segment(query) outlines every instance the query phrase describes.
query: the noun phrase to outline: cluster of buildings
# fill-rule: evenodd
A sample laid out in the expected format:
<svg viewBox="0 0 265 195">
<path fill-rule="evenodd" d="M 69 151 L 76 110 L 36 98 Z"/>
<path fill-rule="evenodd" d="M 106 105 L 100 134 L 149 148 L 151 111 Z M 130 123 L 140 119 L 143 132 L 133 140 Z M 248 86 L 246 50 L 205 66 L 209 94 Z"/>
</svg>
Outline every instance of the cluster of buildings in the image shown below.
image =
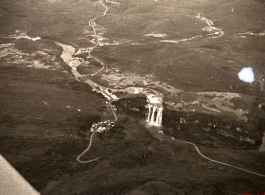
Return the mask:
<svg viewBox="0 0 265 195">
<path fill-rule="evenodd" d="M 112 122 L 109 120 L 100 122 L 96 123 L 93 123 L 90 129 L 91 132 L 97 131 L 98 133 L 102 133 L 107 131 L 111 129 L 110 128 L 114 127 L 115 126 L 113 120 Z"/>
</svg>

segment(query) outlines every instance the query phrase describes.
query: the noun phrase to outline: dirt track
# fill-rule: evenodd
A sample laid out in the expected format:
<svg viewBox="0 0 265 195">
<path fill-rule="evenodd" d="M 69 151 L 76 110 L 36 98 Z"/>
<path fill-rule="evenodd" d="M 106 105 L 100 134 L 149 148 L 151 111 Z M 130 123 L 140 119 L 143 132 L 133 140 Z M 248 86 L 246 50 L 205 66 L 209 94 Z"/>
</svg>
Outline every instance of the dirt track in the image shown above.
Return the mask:
<svg viewBox="0 0 265 195">
<path fill-rule="evenodd" d="M 165 140 L 161 142 L 154 138 L 140 122 L 144 117 L 144 106 L 133 102 L 125 102 L 126 106 L 117 106 L 119 119 L 115 128 L 103 135 L 95 135 L 92 149 L 81 158 L 88 159 L 99 158 L 99 160 L 88 164 L 79 164 L 76 160 L 77 155 L 87 147 L 89 134 L 88 129 L 93 122 L 98 122 L 108 110 L 104 106 L 105 99 L 99 94 L 93 93 L 88 85 L 78 82 L 69 74 L 62 72 L 62 67 L 70 74 L 70 69 L 60 59 L 61 49 L 48 40 L 61 40 L 91 46 L 90 43 L 80 41 L 78 37 L 90 19 L 108 11 L 101 6 L 102 2 L 86 1 L 86 6 L 77 3 L 76 7 L 67 1 L 52 5 L 44 2 L 21 8 L 24 2 L 19 1 L 11 2 L 12 8 L 4 2 L 0 3 L 6 11 L 1 13 L 5 16 L 0 33 L 4 36 L 10 32 L 27 27 L 30 34 L 42 33 L 38 36 L 47 38 L 40 41 L 0 39 L 2 44 L 13 42 L 11 46 L 4 45 L 1 51 L 0 72 L 1 87 L 0 146 L 1 153 L 37 190 L 47 194 L 157 194 L 225 194 L 264 193 L 264 179 L 257 176 L 242 172 L 231 167 L 221 166 L 203 158 L 196 151 L 193 145 L 189 145 L 178 140 Z M 95 58 L 109 63 L 113 67 L 118 67 L 123 72 L 133 71 L 140 75 L 153 74 L 153 78 L 166 82 L 177 88 L 199 92 L 206 90 L 237 92 L 249 94 L 256 93 L 259 97 L 245 96 L 241 99 L 231 102 L 217 95 L 192 93 L 183 93 L 178 97 L 168 95 L 168 100 L 174 100 L 178 103 L 171 106 L 177 110 L 176 119 L 168 120 L 166 132 L 182 139 L 195 143 L 203 155 L 222 162 L 263 174 L 265 159 L 264 153 L 258 152 L 258 146 L 236 141 L 217 134 L 214 130 L 228 124 L 241 134 L 244 129 L 236 122 L 219 120 L 216 128 L 216 111 L 225 108 L 224 104 L 234 111 L 241 113 L 249 109 L 249 119 L 263 116 L 264 107 L 259 84 L 252 87 L 237 80 L 235 76 L 246 60 L 258 67 L 263 61 L 263 40 L 258 37 L 243 38 L 231 36 L 237 33 L 232 25 L 231 29 L 229 17 L 238 17 L 242 32 L 252 17 L 256 19 L 263 16 L 260 6 L 250 1 L 245 4 L 234 4 L 242 7 L 232 15 L 229 1 L 215 11 L 223 14 L 224 18 L 216 18 L 211 10 L 215 6 L 209 1 L 205 1 L 201 4 L 187 3 L 184 8 L 178 8 L 179 2 L 165 0 L 162 5 L 168 14 L 177 13 L 183 16 L 165 20 L 165 14 L 161 14 L 159 7 L 161 2 L 123 1 L 116 14 L 114 9 L 110 10 L 108 17 L 98 18 L 97 23 L 107 28 L 106 38 L 115 39 L 124 44 L 111 47 L 97 47 L 94 51 Z M 181 45 L 168 45 L 143 36 L 153 31 L 173 28 L 167 34 L 177 39 L 187 34 L 187 38 L 197 34 L 206 23 L 201 24 L 192 32 L 188 30 L 190 24 L 194 25 L 195 17 L 188 17 L 198 13 L 197 8 L 207 12 L 207 18 L 214 18 L 216 25 L 227 31 L 221 41 L 205 40 L 201 43 L 198 39 L 185 42 Z M 194 110 L 200 107 L 193 101 L 199 96 L 201 105 L 208 111 L 199 122 L 195 120 Z M 259 125 L 256 119 L 247 123 L 239 122 L 250 130 Z M 260 138 L 261 125 L 259 131 L 249 131 L 253 139 Z M 31 68 L 35 61 L 39 61 L 43 69 Z M 255 8 L 256 12 L 249 15 L 245 8 Z M 183 30 L 177 26 L 184 20 Z M 217 107 L 209 107 L 209 103 L 217 103 Z M 80 20 L 81 12 L 88 16 Z M 12 25 L 6 24 L 5 21 L 13 21 Z M 260 30 L 261 26 L 257 23 L 256 30 Z M 228 5 L 229 14 L 224 14 Z M 26 5 L 32 5 L 33 1 L 28 1 Z M 35 21 L 40 15 L 43 20 Z M 243 21 L 241 15 L 249 19 Z M 136 34 L 128 33 L 133 29 Z M 133 17 L 139 13 L 142 17 Z M 190 11 L 182 13 L 182 9 Z M 247 44 L 250 49 L 244 49 Z M 139 107 L 140 113 L 134 107 Z M 69 22 L 74 26 L 68 27 Z M 179 32 L 176 36 L 171 33 Z M 154 16 L 149 18 L 150 12 Z M 255 51 L 250 48 L 254 45 Z M 260 62 L 254 63 L 257 58 Z M 237 109 L 241 106 L 243 111 Z M 50 32 L 55 33 L 51 37 Z"/>
</svg>

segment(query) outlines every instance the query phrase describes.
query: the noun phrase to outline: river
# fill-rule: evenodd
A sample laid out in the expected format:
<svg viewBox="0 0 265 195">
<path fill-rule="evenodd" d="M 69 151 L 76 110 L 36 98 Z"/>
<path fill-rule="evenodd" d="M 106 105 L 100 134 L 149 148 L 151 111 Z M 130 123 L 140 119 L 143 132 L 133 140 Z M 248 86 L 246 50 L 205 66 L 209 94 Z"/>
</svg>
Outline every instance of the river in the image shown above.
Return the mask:
<svg viewBox="0 0 265 195">
<path fill-rule="evenodd" d="M 108 88 L 101 86 L 93 81 L 89 77 L 85 77 L 77 71 L 77 66 L 81 65 L 82 61 L 74 56 L 76 50 L 73 46 L 65 44 L 58 42 L 54 42 L 63 49 L 61 56 L 60 56 L 67 65 L 71 67 L 71 70 L 76 79 L 81 82 L 84 82 L 90 85 L 95 92 L 100 93 L 107 99 L 111 108 L 116 121 L 118 119 L 112 102 L 119 99 L 114 93 L 117 89 Z M 200 149 L 198 147 L 195 143 L 189 142 L 171 137 L 163 134 L 163 130 L 158 127 L 152 129 L 146 122 L 145 124 L 148 129 L 150 133 L 160 141 L 162 141 L 170 139 L 175 140 L 175 139 L 179 141 L 193 146 L 196 151 L 201 157 L 214 163 L 221 164 L 219 165 L 231 167 L 244 172 L 262 177 L 265 177 L 265 175 L 258 173 L 229 164 L 219 161 L 210 158 L 201 153 Z M 133 93 L 141 93 L 147 96 L 148 105 L 152 105 L 153 109 L 152 116 L 159 107 L 163 106 L 163 94 L 150 94 L 150 92 L 147 93 L 144 88 L 133 88 L 133 91 L 126 88 L 122 90 L 127 90 Z M 100 0 L 101 5 L 106 9 L 103 14 L 90 20 L 89 25 L 93 28 L 94 34 L 97 40 L 95 44 L 92 48 L 89 53 L 89 57 L 94 58 L 91 54 L 92 50 L 99 45 L 99 41 L 100 41 L 97 37 L 97 32 L 94 26 L 96 25 L 95 20 L 99 17 L 105 16 L 109 8 Z M 91 141 L 88 147 L 79 157 L 89 150 L 92 143 L 92 137 L 95 133 L 94 133 L 91 136 Z M 263 138 L 263 144 L 259 151 L 263 151 L 265 146 L 264 147 L 265 135 Z M 102 62 L 103 69 L 91 75 L 97 74 L 104 69 L 104 65 Z M 94 132 L 98 131 L 94 129 Z M 150 121 L 154 121 L 153 119 Z M 162 112 L 161 117 L 162 119 Z"/>
</svg>

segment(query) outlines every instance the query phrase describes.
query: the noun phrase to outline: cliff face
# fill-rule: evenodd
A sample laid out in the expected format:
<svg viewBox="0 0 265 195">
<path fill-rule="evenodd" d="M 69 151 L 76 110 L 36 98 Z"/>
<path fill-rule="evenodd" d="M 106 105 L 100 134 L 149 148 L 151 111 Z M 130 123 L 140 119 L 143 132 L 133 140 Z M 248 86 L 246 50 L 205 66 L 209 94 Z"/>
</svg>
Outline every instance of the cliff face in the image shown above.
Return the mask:
<svg viewBox="0 0 265 195">
<path fill-rule="evenodd" d="M 265 109 L 264 93 L 265 31 L 263 0 L 234 1 L 228 0 L 199 0 L 193 1 L 173 0 L 32 0 L 5 0 L 0 2 L 0 145 L 1 154 L 39 191 L 45 189 L 51 194 L 158 194 L 242 194 L 247 193 L 260 194 L 265 192 L 264 179 L 238 170 L 208 161 L 200 156 L 192 145 L 181 142 L 178 138 L 196 143 L 203 154 L 217 160 L 260 173 L 265 174 L 265 153 L 258 152 L 256 145 L 260 145 L 264 129 Z M 117 88 L 136 87 L 142 88 L 149 93 L 158 92 L 164 94 L 163 127 L 153 126 L 149 129 L 137 121 L 147 119 L 146 97 L 122 94 L 123 98 L 115 102 L 119 118 L 114 128 L 103 134 L 96 135 L 90 152 L 85 155 L 85 159 L 100 158 L 91 164 L 79 164 L 75 159 L 88 145 L 88 130 L 93 123 L 113 117 L 112 110 L 106 106 L 106 99 L 99 95 L 91 92 L 91 87 L 75 80 L 73 75 L 82 76 L 66 64 L 75 66 L 84 60 L 77 70 L 84 74 L 99 73 L 92 80 L 98 84 Z M 253 83 L 245 82 L 238 78 L 238 73 L 248 65 L 255 75 Z M 151 128 L 172 136 L 165 140 L 159 141 L 149 132 Z M 70 49 L 64 62 L 61 53 L 67 50 L 59 47 L 55 42 L 60 42 Z M 78 50 L 81 59 L 70 62 L 73 53 Z M 85 75 L 82 80 L 91 76 Z M 139 93 L 138 89 L 131 92 Z"/>
<path fill-rule="evenodd" d="M 184 112 L 166 109 L 164 110 L 163 125 L 167 128 L 166 132 L 170 133 L 172 136 L 188 138 L 188 139 L 192 137 L 195 138 L 198 133 L 198 138 L 196 138 L 200 142 L 204 142 L 201 136 L 204 135 L 206 139 L 205 140 L 212 136 L 216 136 L 221 137 L 217 135 L 222 135 L 221 140 L 224 140 L 224 138 L 227 138 L 227 142 L 234 140 L 240 142 L 244 142 L 248 144 L 255 145 L 260 145 L 262 138 L 264 130 L 263 128 L 265 124 L 264 118 L 251 118 L 246 122 L 231 119 L 225 116 L 217 115 L 212 115 L 204 113 Z"/>
<path fill-rule="evenodd" d="M 194 195 L 201 194 L 241 194 L 247 192 L 256 192 L 264 190 L 264 179 L 241 172 L 235 169 L 219 165 L 206 160 L 196 153 L 195 148 L 176 139 L 163 141 L 156 140 L 147 130 L 143 125 L 129 118 L 118 120 L 116 127 L 109 132 L 97 139 L 89 157 L 102 156 L 100 160 L 92 164 L 84 165 L 80 165 L 79 172 L 63 182 L 63 183 L 50 194 L 128 194 L 132 195 L 137 194 L 190 194 Z M 250 168 L 261 173 L 265 171 L 263 164 L 264 162 L 264 155 L 256 151 L 232 149 L 227 146 L 223 147 L 206 147 L 201 144 L 198 146 L 203 154 L 211 158 L 245 168 Z"/>
<path fill-rule="evenodd" d="M 175 137 L 180 137 L 196 141 L 199 143 L 206 143 L 209 139 L 213 141 L 213 136 L 215 141 L 221 140 L 236 146 L 243 145 L 254 147 L 261 145 L 263 136 L 265 123 L 264 116 L 264 112 L 259 102 L 252 102 L 253 106 L 247 106 L 245 101 L 245 108 L 248 109 L 249 114 L 245 116 L 248 120 L 243 120 L 237 117 L 232 114 L 222 113 L 207 112 L 207 110 L 192 109 L 188 109 L 189 105 L 182 110 L 177 110 L 173 107 L 164 104 L 163 117 L 162 122 L 165 133 L 166 133 Z M 126 98 L 119 100 L 116 104 L 119 113 L 123 116 L 127 116 L 142 120 L 146 120 L 148 115 L 148 108 L 145 96 L 143 97 L 136 96 L 134 97 Z"/>
<path fill-rule="evenodd" d="M 229 140 L 236 140 L 239 142 L 245 142 L 254 145 L 260 145 L 263 133 L 264 133 L 265 118 L 264 103 L 265 101 L 263 97 L 257 97 L 243 94 L 235 93 L 209 92 L 184 92 L 176 97 L 173 102 L 166 102 L 167 104 L 166 108 L 164 111 L 164 120 L 163 124 L 171 130 L 170 132 L 176 136 L 191 135 L 198 130 L 198 133 L 213 135 L 216 134 L 222 135 L 221 137 L 225 137 Z"/>
<path fill-rule="evenodd" d="M 144 119 L 146 114 L 145 113 L 145 108 L 147 103 L 147 99 L 146 96 L 142 95 L 137 95 L 133 96 L 131 95 L 126 98 L 123 98 L 114 103 L 118 110 L 118 114 L 125 116 L 127 116 L 139 119 Z"/>
</svg>

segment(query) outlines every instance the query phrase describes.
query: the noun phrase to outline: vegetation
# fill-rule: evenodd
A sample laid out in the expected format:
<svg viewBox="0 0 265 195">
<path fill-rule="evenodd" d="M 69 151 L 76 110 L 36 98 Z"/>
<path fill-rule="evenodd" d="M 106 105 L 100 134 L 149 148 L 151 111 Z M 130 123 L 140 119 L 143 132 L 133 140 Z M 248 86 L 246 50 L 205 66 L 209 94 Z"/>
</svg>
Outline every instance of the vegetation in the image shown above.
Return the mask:
<svg viewBox="0 0 265 195">
<path fill-rule="evenodd" d="M 103 61 L 107 70 L 141 75 L 143 79 L 149 74 L 158 81 L 167 83 L 184 93 L 164 98 L 185 103 L 197 100 L 197 96 L 189 96 L 184 92 L 215 91 L 239 93 L 245 94 L 242 98 L 234 100 L 235 109 L 248 110 L 248 122 L 243 122 L 231 117 L 183 110 L 179 111 L 171 110 L 165 104 L 164 113 L 164 131 L 167 135 L 174 136 L 162 141 L 158 140 L 149 133 L 163 129 L 147 128 L 143 123 L 145 111 L 146 98 L 136 95 L 120 94 L 123 98 L 114 103 L 118 110 L 119 120 L 109 132 L 95 136 L 92 149 L 83 157 L 88 159 L 99 158 L 99 160 L 89 164 L 79 164 L 75 158 L 88 146 L 89 129 L 92 123 L 100 121 L 111 112 L 103 97 L 91 91 L 91 87 L 75 80 L 69 67 L 60 58 L 62 49 L 53 42 L 58 41 L 77 47 L 92 47 L 92 30 L 88 23 L 93 18 L 102 14 L 104 7 L 96 0 L 11 0 L 0 2 L 0 109 L 0 152 L 41 194 L 129 194 L 224 194 L 263 193 L 265 189 L 264 179 L 230 168 L 210 162 L 200 157 L 194 148 L 177 139 L 189 140 L 197 144 L 203 154 L 217 160 L 260 173 L 265 175 L 265 154 L 257 151 L 258 145 L 239 143 L 216 132 L 226 128 L 236 136 L 247 135 L 260 145 L 264 126 L 264 85 L 265 39 L 261 36 L 248 35 L 243 39 L 239 33 L 253 32 L 257 34 L 264 31 L 264 8 L 259 4 L 264 2 L 260 0 L 253 1 L 205 0 L 190 1 L 174 0 L 119 0 L 120 5 L 112 5 L 104 1 L 109 8 L 106 16 L 97 18 L 96 31 L 106 38 L 104 43 L 116 43 L 97 47 L 92 52 L 94 57 Z M 224 30 L 224 36 L 217 38 L 210 38 L 209 33 L 203 30 L 208 25 L 196 17 L 198 13 L 212 21 L 215 27 Z M 246 65 L 254 68 L 256 79 L 252 85 L 239 81 L 236 74 Z M 93 60 L 86 62 L 86 66 L 77 67 L 79 72 L 89 74 L 102 67 Z M 17 39 L 11 36 L 25 32 L 31 37 L 41 36 L 41 40 Z M 107 86 L 108 82 L 98 75 L 92 78 L 97 83 Z M 189 41 L 173 42 L 161 42 L 161 40 L 177 41 L 190 38 L 200 36 Z M 144 36 L 151 33 L 166 34 L 166 37 Z M 83 59 L 87 56 L 80 55 Z"/>
</svg>

